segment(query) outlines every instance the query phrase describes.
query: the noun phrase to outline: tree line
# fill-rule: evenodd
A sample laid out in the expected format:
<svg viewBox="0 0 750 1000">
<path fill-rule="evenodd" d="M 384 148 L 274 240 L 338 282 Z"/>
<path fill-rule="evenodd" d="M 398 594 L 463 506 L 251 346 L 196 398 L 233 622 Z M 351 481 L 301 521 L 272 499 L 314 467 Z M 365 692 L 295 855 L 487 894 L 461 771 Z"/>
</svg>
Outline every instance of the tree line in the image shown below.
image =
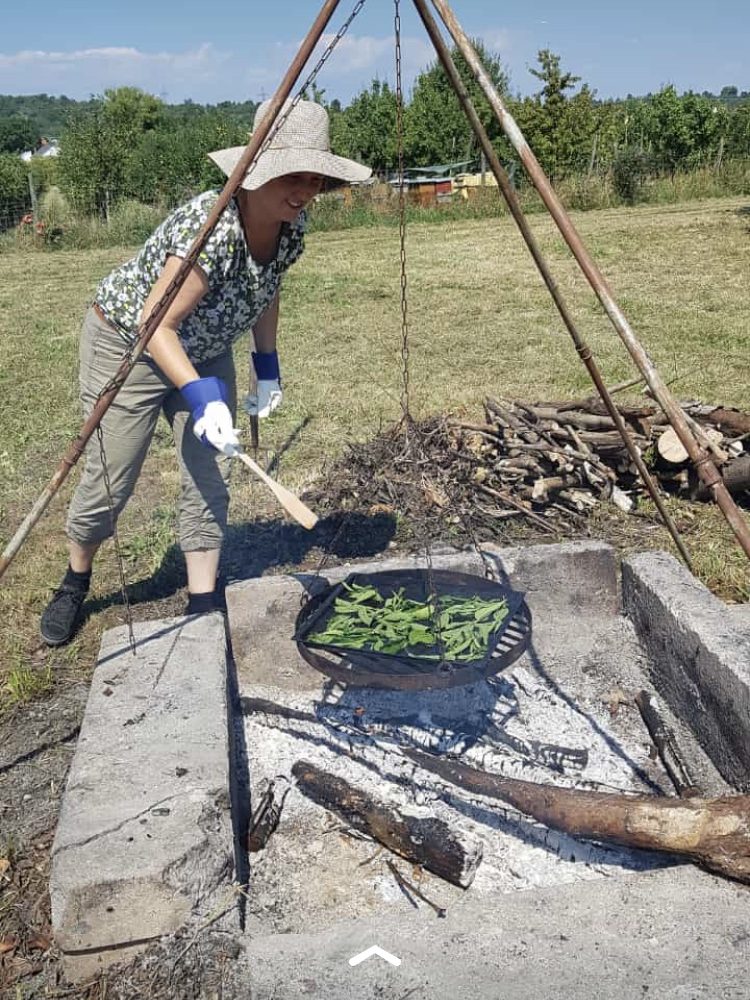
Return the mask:
<svg viewBox="0 0 750 1000">
<path fill-rule="evenodd" d="M 224 182 L 205 154 L 215 148 L 246 143 L 255 108 L 254 102 L 229 102 L 211 107 L 193 103 L 168 105 L 157 97 L 131 87 L 121 87 L 84 103 L 51 97 L 21 98 L 0 96 L 0 200 L 27 197 L 29 168 L 19 160 L 18 150 L 34 146 L 42 125 L 59 134 L 60 156 L 31 164 L 33 183 L 41 190 L 55 184 L 80 211 L 106 213 L 116 198 L 171 205 L 197 191 Z M 542 49 L 532 70 L 538 89 L 526 98 L 512 94 L 509 79 L 500 59 L 478 40 L 474 42 L 488 72 L 548 175 L 555 181 L 574 175 L 611 172 L 625 202 L 635 200 L 639 181 L 646 176 L 720 165 L 726 160 L 750 157 L 750 94 L 730 85 L 718 94 L 678 93 L 672 85 L 647 96 L 601 101 L 581 78 L 563 69 L 559 55 Z M 478 145 L 443 69 L 437 61 L 416 77 L 403 111 L 403 156 L 407 169 L 452 162 L 480 166 Z M 334 152 L 367 162 L 378 175 L 390 175 L 398 165 L 397 98 L 391 85 L 375 79 L 345 106 L 316 89 L 309 96 L 326 104 L 330 113 Z M 512 168 L 516 158 L 460 52 L 452 54 L 478 113 L 502 161 Z"/>
<path fill-rule="evenodd" d="M 527 97 L 513 97 L 501 60 L 476 40 L 475 45 L 490 76 L 548 175 L 555 180 L 585 171 L 609 170 L 624 151 L 639 151 L 643 167 L 653 172 L 673 172 L 716 163 L 725 157 L 750 156 L 750 95 L 726 86 L 719 97 L 689 92 L 680 95 L 672 85 L 645 97 L 600 101 L 586 82 L 562 68 L 560 57 L 549 50 L 540 50 L 532 74 L 539 82 L 538 91 Z M 464 160 L 479 156 L 476 140 L 441 66 L 437 62 L 418 76 L 404 114 L 404 153 L 408 167 Z M 361 157 L 378 171 L 392 169 L 396 162 L 396 96 L 388 84 L 375 80 L 344 109 L 333 103 L 333 134 L 344 155 Z M 452 55 L 487 132 L 504 163 L 513 163 L 515 156 L 461 54 L 455 49 Z"/>
</svg>

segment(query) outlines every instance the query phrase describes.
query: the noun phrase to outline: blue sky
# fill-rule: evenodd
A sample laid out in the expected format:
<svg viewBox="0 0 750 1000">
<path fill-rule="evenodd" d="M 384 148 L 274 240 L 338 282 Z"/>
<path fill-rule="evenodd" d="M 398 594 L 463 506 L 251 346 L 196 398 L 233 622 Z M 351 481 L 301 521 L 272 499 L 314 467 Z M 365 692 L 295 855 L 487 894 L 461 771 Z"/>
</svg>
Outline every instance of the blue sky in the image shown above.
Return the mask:
<svg viewBox="0 0 750 1000">
<path fill-rule="evenodd" d="M 265 4 L 254 0 L 182 0 L 177 5 L 137 0 L 79 0 L 74 4 L 37 0 L 32 5 L 7 4 L 0 20 L 0 94 L 46 93 L 81 99 L 119 85 L 136 85 L 171 102 L 260 99 L 271 94 L 321 6 L 314 0 L 277 0 Z M 717 91 L 726 84 L 750 91 L 750 0 L 726 0 L 712 13 L 704 0 L 630 0 L 626 5 L 579 0 L 498 4 L 488 0 L 453 0 L 453 10 L 467 33 L 480 38 L 504 60 L 515 92 L 531 93 L 538 83 L 528 72 L 540 47 L 560 53 L 563 67 L 581 77 L 603 97 L 647 93 L 671 82 L 680 90 Z M 393 5 L 391 0 L 369 0 L 318 80 L 330 98 L 337 97 L 345 103 L 377 77 L 393 82 Z M 405 85 L 435 58 L 410 0 L 401 0 Z M 351 10 L 354 0 L 342 0 L 332 22 L 334 32 Z"/>
</svg>

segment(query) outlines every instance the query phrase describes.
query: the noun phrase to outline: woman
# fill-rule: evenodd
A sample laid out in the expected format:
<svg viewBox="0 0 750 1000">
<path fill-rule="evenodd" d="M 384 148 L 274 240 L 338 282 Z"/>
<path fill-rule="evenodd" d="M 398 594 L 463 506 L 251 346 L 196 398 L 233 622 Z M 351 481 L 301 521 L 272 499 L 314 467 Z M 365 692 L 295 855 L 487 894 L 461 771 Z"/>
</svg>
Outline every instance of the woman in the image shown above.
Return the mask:
<svg viewBox="0 0 750 1000">
<path fill-rule="evenodd" d="M 235 426 L 236 384 L 231 344 L 244 332 L 253 330 L 257 392 L 244 403 L 250 412 L 266 418 L 281 402 L 282 394 L 276 344 L 281 276 L 303 251 L 304 208 L 326 186 L 367 179 L 372 171 L 362 165 L 331 154 L 327 111 L 316 103 L 301 101 L 293 107 L 218 224 L 152 338 L 101 422 L 107 469 L 102 464 L 98 439 L 92 438 L 86 452 L 86 466 L 68 513 L 69 567 L 41 618 L 41 637 L 49 645 L 64 645 L 75 633 L 98 547 L 113 531 L 106 477 L 117 518 L 132 493 L 161 411 L 171 424 L 180 466 L 179 540 L 186 559 L 189 597 L 186 614 L 202 613 L 217 608 L 216 585 L 221 545 L 227 522 L 229 458 L 239 449 Z M 111 273 L 101 284 L 84 321 L 81 342 L 80 391 L 84 413 L 88 416 L 99 393 L 116 371 L 139 326 L 163 294 L 219 195 L 209 190 L 173 212 L 150 237 L 138 255 Z M 230 175 L 245 147 L 237 147 L 208 154 L 226 175 Z M 255 129 L 267 112 L 269 101 L 256 110 Z"/>
</svg>

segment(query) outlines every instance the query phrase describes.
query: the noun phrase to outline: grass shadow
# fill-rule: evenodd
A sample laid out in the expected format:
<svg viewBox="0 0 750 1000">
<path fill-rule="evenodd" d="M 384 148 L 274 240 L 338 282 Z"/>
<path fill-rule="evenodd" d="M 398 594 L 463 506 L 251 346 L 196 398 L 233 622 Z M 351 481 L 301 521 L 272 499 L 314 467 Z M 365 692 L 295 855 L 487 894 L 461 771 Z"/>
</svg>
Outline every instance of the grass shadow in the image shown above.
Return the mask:
<svg viewBox="0 0 750 1000">
<path fill-rule="evenodd" d="M 261 520 L 232 525 L 228 529 L 222 553 L 220 589 L 230 583 L 258 577 L 281 568 L 317 570 L 324 563 L 372 557 L 384 551 L 396 534 L 397 522 L 393 515 L 385 513 L 369 515 L 350 512 L 334 514 L 321 519 L 311 531 L 296 524 L 277 520 Z M 149 577 L 127 585 L 128 600 L 131 606 L 167 601 L 182 591 L 187 582 L 183 556 L 177 544 L 167 549 L 157 571 Z M 83 613 L 86 618 L 109 607 L 123 605 L 122 593 L 119 588 L 86 602 Z"/>
<path fill-rule="evenodd" d="M 746 232 L 750 233 L 750 205 L 746 205 L 736 209 L 734 214 L 739 218 L 746 222 L 747 224 L 745 228 Z"/>
</svg>

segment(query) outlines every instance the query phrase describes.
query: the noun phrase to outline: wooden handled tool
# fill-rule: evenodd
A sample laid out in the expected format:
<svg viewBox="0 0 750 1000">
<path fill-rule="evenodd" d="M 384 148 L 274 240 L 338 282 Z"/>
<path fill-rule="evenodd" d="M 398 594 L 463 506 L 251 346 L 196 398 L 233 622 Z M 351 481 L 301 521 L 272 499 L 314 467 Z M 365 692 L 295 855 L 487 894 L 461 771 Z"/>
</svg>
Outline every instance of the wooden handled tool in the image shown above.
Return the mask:
<svg viewBox="0 0 750 1000">
<path fill-rule="evenodd" d="M 239 459 L 266 484 L 276 497 L 283 508 L 297 521 L 307 529 L 312 529 L 318 521 L 318 517 L 297 497 L 290 491 L 282 486 L 270 477 L 256 462 L 243 452 L 238 452 L 235 457 Z"/>
<path fill-rule="evenodd" d="M 251 436 L 251 446 L 253 453 L 253 458 L 257 461 L 259 446 L 259 428 L 258 421 L 259 419 L 257 414 L 251 414 L 249 417 Z"/>
</svg>

